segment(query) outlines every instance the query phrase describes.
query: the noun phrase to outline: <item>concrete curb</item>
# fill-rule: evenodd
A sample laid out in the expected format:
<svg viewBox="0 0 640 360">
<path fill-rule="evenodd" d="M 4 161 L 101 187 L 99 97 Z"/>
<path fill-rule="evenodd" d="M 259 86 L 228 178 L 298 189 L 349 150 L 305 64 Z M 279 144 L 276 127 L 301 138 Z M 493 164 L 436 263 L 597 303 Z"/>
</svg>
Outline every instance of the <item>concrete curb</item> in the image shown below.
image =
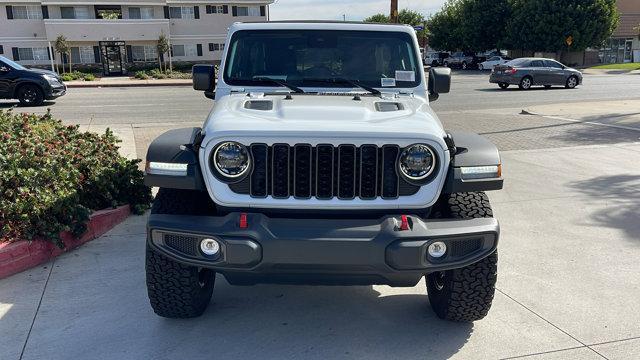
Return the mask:
<svg viewBox="0 0 640 360">
<path fill-rule="evenodd" d="M 75 238 L 68 232 L 64 232 L 60 234 L 62 240 L 67 247 L 64 249 L 60 249 L 50 241 L 42 240 L 29 241 L 23 240 L 11 243 L 4 243 L 0 244 L 0 279 L 2 279 L 49 261 L 49 260 L 78 247 L 85 243 L 95 239 L 99 237 L 127 218 L 130 214 L 130 208 L 128 204 L 115 209 L 111 209 L 98 211 L 92 214 L 87 227 L 87 231 L 80 238 Z"/>
<path fill-rule="evenodd" d="M 167 82 L 161 81 L 139 80 L 132 81 L 120 82 L 97 81 L 77 82 L 68 82 L 64 84 L 69 88 L 90 88 L 113 87 L 157 87 L 180 86 L 192 86 L 192 80 L 183 81 Z"/>
</svg>

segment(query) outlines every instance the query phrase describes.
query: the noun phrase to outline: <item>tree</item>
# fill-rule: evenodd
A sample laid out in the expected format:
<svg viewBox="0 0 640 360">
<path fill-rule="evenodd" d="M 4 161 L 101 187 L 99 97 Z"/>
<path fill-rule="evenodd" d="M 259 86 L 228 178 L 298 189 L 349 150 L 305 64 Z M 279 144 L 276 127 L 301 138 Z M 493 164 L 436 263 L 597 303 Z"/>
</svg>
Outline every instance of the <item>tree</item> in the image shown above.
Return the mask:
<svg viewBox="0 0 640 360">
<path fill-rule="evenodd" d="M 69 72 L 71 72 L 71 48 L 65 36 L 60 34 L 56 39 L 53 46 L 56 52 L 58 52 L 60 55 L 62 66 L 62 72 L 65 72 L 64 63 L 63 59 L 65 55 L 68 56 L 69 62 Z"/>
<path fill-rule="evenodd" d="M 402 9 L 398 15 L 400 24 L 405 24 L 413 26 L 425 26 L 425 19 L 423 15 L 415 11 L 408 9 Z M 390 17 L 384 14 L 380 13 L 369 17 L 364 20 L 364 22 L 379 23 L 390 23 Z M 427 32 L 426 29 L 424 30 L 417 31 L 418 38 L 427 36 Z"/>
<path fill-rule="evenodd" d="M 429 30 L 429 45 L 435 49 L 443 51 L 451 51 L 465 48 L 462 32 L 462 22 L 460 6 L 460 1 L 454 0 L 449 0 L 438 13 L 434 14 L 427 22 L 427 27 Z"/>
<path fill-rule="evenodd" d="M 565 50 L 582 51 L 589 47 L 599 47 L 605 40 L 609 38 L 617 26 L 619 17 L 615 0 L 513 0 L 513 13 L 507 25 L 508 40 L 513 48 L 526 50 L 552 52 L 561 52 Z M 569 37 L 573 38 L 571 44 L 566 44 Z"/>
<path fill-rule="evenodd" d="M 470 50 L 478 52 L 495 49 L 505 48 L 507 23 L 511 13 L 511 0 L 461 0 L 458 7 L 459 14 L 459 18 L 465 20 L 460 22 L 460 30 L 465 50 Z"/>
<path fill-rule="evenodd" d="M 365 19 L 364 22 L 375 23 L 389 23 L 390 21 L 389 16 L 379 13 L 380 14 L 376 14 Z"/>
<path fill-rule="evenodd" d="M 159 37 L 158 40 L 157 46 L 158 58 L 160 69 L 161 71 L 166 71 L 166 64 L 164 64 L 164 70 L 163 69 L 164 58 L 164 54 L 168 53 L 170 49 L 169 43 L 168 40 L 164 34 L 163 32 Z"/>
</svg>

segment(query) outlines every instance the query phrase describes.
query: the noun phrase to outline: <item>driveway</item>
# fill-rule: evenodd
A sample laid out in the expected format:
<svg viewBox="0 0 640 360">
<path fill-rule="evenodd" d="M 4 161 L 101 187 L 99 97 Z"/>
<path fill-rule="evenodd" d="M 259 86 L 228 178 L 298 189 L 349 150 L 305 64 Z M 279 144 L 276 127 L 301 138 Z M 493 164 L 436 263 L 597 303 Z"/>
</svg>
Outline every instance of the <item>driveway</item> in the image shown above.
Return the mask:
<svg viewBox="0 0 640 360">
<path fill-rule="evenodd" d="M 104 236 L 43 266 L 0 281 L 0 354 L 2 359 L 271 359 L 391 359 L 489 359 L 527 356 L 532 359 L 640 359 L 640 240 L 640 143 L 631 143 L 502 152 L 507 186 L 503 191 L 489 194 L 502 227 L 498 285 L 493 307 L 487 319 L 469 325 L 441 321 L 430 311 L 424 283 L 412 288 L 392 288 L 385 286 L 349 287 L 306 287 L 263 285 L 252 287 L 232 287 L 218 276 L 213 302 L 201 319 L 169 320 L 154 316 L 146 297 L 144 270 L 145 217 L 133 217 Z"/>
</svg>

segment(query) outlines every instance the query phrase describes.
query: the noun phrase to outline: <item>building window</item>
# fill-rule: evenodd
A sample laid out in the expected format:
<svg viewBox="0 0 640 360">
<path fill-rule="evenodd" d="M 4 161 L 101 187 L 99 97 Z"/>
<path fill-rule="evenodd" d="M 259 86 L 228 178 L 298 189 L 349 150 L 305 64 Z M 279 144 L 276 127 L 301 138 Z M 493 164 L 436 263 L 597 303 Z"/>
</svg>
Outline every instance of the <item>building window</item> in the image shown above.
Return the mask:
<svg viewBox="0 0 640 360">
<path fill-rule="evenodd" d="M 194 8 L 195 7 L 183 6 L 181 7 L 170 7 L 170 18 L 175 19 L 195 19 Z"/>
<path fill-rule="evenodd" d="M 26 60 L 29 61 L 41 61 L 49 59 L 48 55 L 48 51 L 46 47 L 41 48 L 18 48 L 18 52 L 20 61 Z"/>
<path fill-rule="evenodd" d="M 13 19 L 32 19 L 36 20 L 43 19 L 42 9 L 41 6 L 35 6 L 30 5 L 30 6 L 12 6 L 13 15 Z"/>
<path fill-rule="evenodd" d="M 225 46 L 224 43 L 209 43 L 209 51 L 213 52 L 216 51 L 223 51 Z"/>
<path fill-rule="evenodd" d="M 94 51 L 92 46 L 82 46 L 78 47 L 71 47 L 71 62 L 77 64 L 90 64 L 95 62 L 95 56 Z"/>
<path fill-rule="evenodd" d="M 193 44 L 187 44 L 185 45 L 172 45 L 172 56 L 177 57 L 196 57 L 198 53 L 197 49 L 197 45 Z"/>
<path fill-rule="evenodd" d="M 206 13 L 209 14 L 224 14 L 228 12 L 229 11 L 225 12 L 225 7 L 227 6 L 221 5 L 207 5 L 206 8 Z"/>
<path fill-rule="evenodd" d="M 131 46 L 132 52 L 132 60 L 135 62 L 154 62 L 158 60 L 158 55 L 156 46 L 152 45 L 146 45 L 142 46 Z"/>
<path fill-rule="evenodd" d="M 129 10 L 129 18 L 132 19 L 153 19 L 154 17 L 154 9 L 151 7 L 130 7 Z"/>
<path fill-rule="evenodd" d="M 234 11 L 233 16 L 261 16 L 261 8 L 258 6 L 236 6 L 238 7 L 234 7 Z"/>
<path fill-rule="evenodd" d="M 61 19 L 90 19 L 90 15 L 89 8 L 85 6 L 78 6 L 74 7 L 60 7 L 61 13 Z"/>
</svg>

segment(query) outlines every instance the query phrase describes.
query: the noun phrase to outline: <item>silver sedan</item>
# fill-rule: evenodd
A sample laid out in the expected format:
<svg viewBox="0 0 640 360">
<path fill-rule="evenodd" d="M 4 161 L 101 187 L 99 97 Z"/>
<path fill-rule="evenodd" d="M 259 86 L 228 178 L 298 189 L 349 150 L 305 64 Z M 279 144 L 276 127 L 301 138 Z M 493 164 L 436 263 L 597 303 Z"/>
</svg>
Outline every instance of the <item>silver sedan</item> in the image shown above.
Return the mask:
<svg viewBox="0 0 640 360">
<path fill-rule="evenodd" d="M 538 58 L 520 58 L 511 61 L 503 65 L 499 65 L 495 67 L 490 76 L 490 83 L 498 84 L 500 88 L 505 89 L 512 85 L 517 85 L 521 89 L 528 90 L 533 86 L 539 85 L 548 88 L 555 85 L 562 86 L 572 89 L 583 83 L 583 77 L 582 73 L 576 69 L 570 68 L 552 59 Z"/>
</svg>

